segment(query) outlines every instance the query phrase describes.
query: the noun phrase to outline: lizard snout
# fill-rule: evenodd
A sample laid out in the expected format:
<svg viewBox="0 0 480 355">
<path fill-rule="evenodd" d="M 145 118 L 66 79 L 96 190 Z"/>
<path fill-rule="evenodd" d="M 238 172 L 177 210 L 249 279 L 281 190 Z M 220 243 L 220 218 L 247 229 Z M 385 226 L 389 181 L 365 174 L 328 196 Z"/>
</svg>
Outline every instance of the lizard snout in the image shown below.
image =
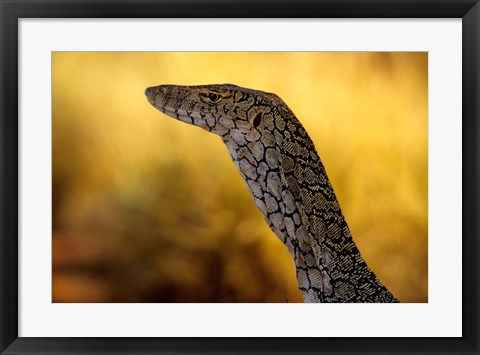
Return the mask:
<svg viewBox="0 0 480 355">
<path fill-rule="evenodd" d="M 153 102 L 155 98 L 156 93 L 155 92 L 155 87 L 149 87 L 145 89 L 145 94 L 150 102 Z"/>
</svg>

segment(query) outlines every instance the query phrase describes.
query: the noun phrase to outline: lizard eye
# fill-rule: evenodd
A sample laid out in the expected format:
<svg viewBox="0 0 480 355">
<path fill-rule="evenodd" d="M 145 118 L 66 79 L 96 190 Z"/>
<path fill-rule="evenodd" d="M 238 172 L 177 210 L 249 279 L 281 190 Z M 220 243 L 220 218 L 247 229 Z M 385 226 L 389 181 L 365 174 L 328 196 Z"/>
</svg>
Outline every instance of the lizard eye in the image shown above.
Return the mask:
<svg viewBox="0 0 480 355">
<path fill-rule="evenodd" d="M 223 98 L 222 95 L 218 94 L 215 92 L 211 92 L 207 93 L 204 93 L 200 94 L 200 99 L 207 104 L 212 105 L 218 104 L 222 99 Z"/>
<path fill-rule="evenodd" d="M 208 99 L 209 99 L 211 103 L 217 103 L 221 100 L 222 96 L 218 94 L 214 93 L 209 93 L 208 95 Z"/>
<path fill-rule="evenodd" d="M 199 94 L 200 99 L 205 103 L 210 105 L 214 105 L 219 104 L 223 99 L 227 99 L 233 95 L 229 95 L 226 93 L 221 94 L 213 91 L 209 92 L 205 92 Z"/>
</svg>

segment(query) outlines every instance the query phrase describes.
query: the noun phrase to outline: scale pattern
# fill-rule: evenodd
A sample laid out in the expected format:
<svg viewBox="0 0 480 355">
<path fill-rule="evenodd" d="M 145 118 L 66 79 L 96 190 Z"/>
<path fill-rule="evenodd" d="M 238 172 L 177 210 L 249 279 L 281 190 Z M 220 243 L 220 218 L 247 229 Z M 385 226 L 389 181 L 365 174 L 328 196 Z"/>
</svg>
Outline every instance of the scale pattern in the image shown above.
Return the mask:
<svg viewBox="0 0 480 355">
<path fill-rule="evenodd" d="M 239 87 L 231 84 L 193 86 L 163 85 L 147 88 L 145 92 L 150 103 L 160 111 L 181 121 L 198 126 L 221 137 L 255 201 L 273 231 L 287 247 L 295 261 L 298 285 L 305 302 L 398 302 L 368 267 L 355 244 L 323 165 L 308 134 L 288 106 L 276 94 Z"/>
</svg>

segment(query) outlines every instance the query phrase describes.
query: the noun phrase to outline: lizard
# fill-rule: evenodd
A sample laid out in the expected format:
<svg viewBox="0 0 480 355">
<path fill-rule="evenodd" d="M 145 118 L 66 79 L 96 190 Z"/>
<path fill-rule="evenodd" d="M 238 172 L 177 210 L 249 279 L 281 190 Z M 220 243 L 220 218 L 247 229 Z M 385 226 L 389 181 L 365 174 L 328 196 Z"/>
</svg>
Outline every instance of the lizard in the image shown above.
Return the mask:
<svg viewBox="0 0 480 355">
<path fill-rule="evenodd" d="M 369 268 L 354 241 L 323 164 L 307 132 L 291 110 L 280 97 L 272 93 L 240 87 L 232 84 L 213 84 L 192 86 L 164 85 L 149 87 L 144 91 L 149 103 L 159 111 L 180 121 L 197 126 L 222 138 L 233 161 L 270 228 L 288 249 L 295 263 L 297 283 L 305 302 L 394 303 L 399 302 Z"/>
</svg>

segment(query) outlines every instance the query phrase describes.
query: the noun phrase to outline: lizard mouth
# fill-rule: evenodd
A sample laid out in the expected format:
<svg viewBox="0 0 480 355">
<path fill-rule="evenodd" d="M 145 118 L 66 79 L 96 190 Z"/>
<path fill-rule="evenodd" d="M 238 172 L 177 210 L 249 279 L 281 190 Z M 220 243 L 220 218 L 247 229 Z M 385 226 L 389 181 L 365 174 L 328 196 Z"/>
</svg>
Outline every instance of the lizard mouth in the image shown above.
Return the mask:
<svg viewBox="0 0 480 355">
<path fill-rule="evenodd" d="M 209 128 L 205 120 L 199 113 L 193 112 L 188 111 L 184 109 L 176 109 L 166 106 L 161 107 L 157 107 L 160 111 L 167 115 L 176 119 L 183 122 L 204 128 Z"/>
<path fill-rule="evenodd" d="M 181 108 L 177 108 L 169 107 L 166 103 L 165 97 L 161 91 L 159 93 L 158 87 L 149 87 L 145 90 L 145 94 L 150 104 L 163 113 L 167 115 L 183 122 L 191 124 L 198 125 L 204 121 L 200 115 L 194 112 L 190 112 L 186 110 Z M 197 120 L 203 121 L 198 123 Z"/>
</svg>

